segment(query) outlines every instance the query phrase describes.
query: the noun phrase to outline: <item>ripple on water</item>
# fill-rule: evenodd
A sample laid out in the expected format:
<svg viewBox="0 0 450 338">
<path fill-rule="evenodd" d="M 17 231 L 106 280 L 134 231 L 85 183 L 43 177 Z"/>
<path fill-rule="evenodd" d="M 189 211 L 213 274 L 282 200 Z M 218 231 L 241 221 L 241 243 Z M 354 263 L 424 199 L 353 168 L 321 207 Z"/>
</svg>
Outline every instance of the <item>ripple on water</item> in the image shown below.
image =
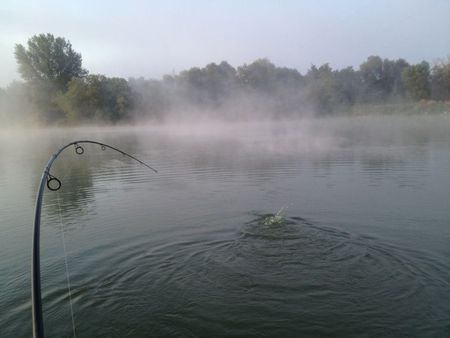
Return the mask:
<svg viewBox="0 0 450 338">
<path fill-rule="evenodd" d="M 426 312 L 430 314 L 436 311 L 427 288 L 432 283 L 448 283 L 448 279 L 438 265 L 418 258 L 422 253 L 410 251 L 383 243 L 374 238 L 353 235 L 335 228 L 326 227 L 300 217 L 276 217 L 272 214 L 261 214 L 239 227 L 238 231 L 221 240 L 185 240 L 152 247 L 146 238 L 138 237 L 131 241 L 113 243 L 114 253 L 105 249 L 99 259 L 115 266 L 114 272 L 101 266 L 97 260 L 86 264 L 86 272 L 96 268 L 96 281 L 88 273 L 73 282 L 79 289 L 73 293 L 78 312 L 96 314 L 104 310 L 112 320 L 119 320 L 132 331 L 137 329 L 140 334 L 175 336 L 208 335 L 283 335 L 297 333 L 331 335 L 347 335 L 354 332 L 355 328 L 365 328 L 360 333 L 378 334 L 429 331 L 430 327 L 416 327 L 414 319 Z M 56 293 L 54 297 L 56 304 L 64 301 L 61 294 Z M 396 329 L 405 331 L 388 331 L 394 321 Z M 416 308 L 410 306 L 412 298 L 420 306 Z"/>
</svg>

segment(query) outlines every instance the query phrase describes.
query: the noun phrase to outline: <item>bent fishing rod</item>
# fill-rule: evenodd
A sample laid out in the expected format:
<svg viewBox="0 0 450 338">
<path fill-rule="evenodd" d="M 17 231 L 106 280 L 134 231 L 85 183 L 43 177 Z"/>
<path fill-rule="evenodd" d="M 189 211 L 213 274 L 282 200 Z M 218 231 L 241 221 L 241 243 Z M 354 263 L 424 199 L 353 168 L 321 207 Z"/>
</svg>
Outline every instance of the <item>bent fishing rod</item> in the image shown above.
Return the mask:
<svg viewBox="0 0 450 338">
<path fill-rule="evenodd" d="M 84 154 L 84 148 L 79 144 L 93 144 L 100 145 L 101 150 L 111 149 L 138 162 L 156 173 L 157 170 L 135 157 L 115 147 L 99 142 L 87 140 L 80 140 L 71 142 L 63 146 L 51 156 L 42 174 L 37 194 L 36 200 L 32 247 L 32 269 L 31 273 L 32 299 L 32 311 L 33 333 L 34 338 L 44 338 L 44 329 L 42 307 L 41 285 L 40 266 L 40 234 L 41 212 L 45 186 L 52 191 L 58 191 L 61 187 L 61 181 L 56 177 L 50 174 L 51 167 L 60 154 L 67 148 L 73 145 L 78 156 Z"/>
</svg>

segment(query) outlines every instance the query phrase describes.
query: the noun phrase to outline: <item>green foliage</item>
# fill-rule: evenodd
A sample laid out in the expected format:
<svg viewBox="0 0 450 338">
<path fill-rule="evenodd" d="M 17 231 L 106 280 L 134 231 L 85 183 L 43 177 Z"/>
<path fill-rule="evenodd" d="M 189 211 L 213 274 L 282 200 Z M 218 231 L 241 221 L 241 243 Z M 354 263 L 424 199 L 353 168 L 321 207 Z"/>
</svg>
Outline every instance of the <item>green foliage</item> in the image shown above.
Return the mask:
<svg viewBox="0 0 450 338">
<path fill-rule="evenodd" d="M 383 63 L 382 59 L 378 56 L 370 56 L 365 62 L 361 64 L 359 69 L 361 76 L 363 86 L 364 94 L 364 99 L 369 102 L 383 100 L 385 91 L 383 84 L 385 78 L 383 70 Z"/>
<path fill-rule="evenodd" d="M 85 123 L 93 121 L 104 121 L 114 123 L 144 118 L 162 119 L 169 114 L 188 115 L 194 112 L 232 118 L 247 117 L 250 112 L 253 116 L 290 117 L 313 113 L 324 115 L 351 113 L 358 114 L 362 107 L 388 113 L 401 111 L 404 106 L 416 111 L 435 111 L 446 108 L 446 104 L 428 104 L 429 100 L 450 100 L 450 61 L 438 63 L 431 68 L 426 62 L 410 66 L 404 59 L 393 60 L 383 59 L 378 56 L 370 56 L 355 70 L 351 67 L 335 70 L 328 64 L 312 66 L 304 76 L 295 69 L 277 66 L 267 59 L 258 59 L 251 63 L 240 66 L 236 69 L 226 62 L 211 63 L 202 68 L 196 67 L 183 71 L 178 74 L 166 75 L 160 80 L 109 78 L 102 75 L 88 75 L 82 67 L 80 54 L 74 51 L 70 43 L 63 38 L 41 33 L 29 39 L 26 47 L 19 44 L 14 48 L 19 71 L 26 83 L 16 84 L 5 90 L 0 90 L 0 110 L 14 112 L 15 116 L 36 114 L 45 120 L 54 122 Z"/>
<path fill-rule="evenodd" d="M 450 55 L 447 62 L 441 61 L 434 66 L 432 70 L 431 82 L 432 90 L 432 95 L 434 99 L 439 100 L 450 100 Z"/>
<path fill-rule="evenodd" d="M 315 111 L 321 114 L 329 114 L 333 110 L 333 106 L 335 106 L 337 99 L 337 84 L 335 76 L 329 64 L 324 64 L 318 68 L 313 65 L 309 70 L 306 76 L 308 84 L 308 100 L 312 105 Z"/>
<path fill-rule="evenodd" d="M 237 78 L 239 83 L 243 85 L 247 86 L 256 90 L 269 91 L 272 89 L 276 78 L 276 69 L 275 65 L 271 63 L 268 59 L 259 59 L 248 65 L 244 65 L 237 68 Z"/>
<path fill-rule="evenodd" d="M 322 114 L 327 114 L 344 112 L 357 102 L 361 95 L 361 80 L 359 74 L 350 67 L 340 70 L 333 70 L 327 63 L 318 68 L 313 65 L 308 71 L 306 75 L 306 80 L 308 88 L 307 93 L 308 93 L 307 100 L 312 106 L 315 112 Z"/>
<path fill-rule="evenodd" d="M 72 123 L 78 122 L 97 121 L 104 121 L 117 122 L 121 120 L 127 120 L 129 112 L 133 106 L 133 95 L 130 87 L 125 79 L 119 78 L 108 78 L 102 75 L 90 75 L 84 78 L 74 78 L 69 82 L 67 91 L 63 94 L 59 95 L 56 101 L 59 106 L 65 114 L 68 121 Z"/>
<path fill-rule="evenodd" d="M 71 43 L 60 37 L 55 38 L 52 34 L 42 34 L 34 36 L 27 41 L 27 48 L 20 44 L 15 45 L 15 56 L 19 67 L 18 70 L 25 81 L 36 81 L 40 83 L 48 83 L 60 90 L 64 90 L 68 82 L 73 78 L 82 77 L 88 73 L 82 67 L 82 61 L 81 54 L 75 52 L 72 47 Z"/>
<path fill-rule="evenodd" d="M 70 43 L 63 38 L 59 37 L 55 38 L 52 34 L 41 34 L 34 36 L 27 41 L 27 48 L 20 44 L 15 45 L 15 55 L 18 66 L 19 73 L 26 82 L 27 88 L 27 99 L 34 107 L 34 111 L 38 112 L 42 120 L 54 122 L 61 121 L 64 117 L 63 113 L 55 102 L 56 97 L 67 89 L 67 85 L 72 78 L 78 78 L 88 74 L 81 66 L 82 59 L 80 54 L 75 52 Z"/>
<path fill-rule="evenodd" d="M 223 61 L 218 65 L 214 63 L 210 63 L 206 67 L 202 68 L 195 67 L 185 71 L 182 71 L 179 75 L 172 79 L 172 84 L 175 84 L 178 89 L 177 94 L 180 98 L 185 100 L 188 99 L 192 103 L 201 107 L 210 108 L 219 106 L 222 102 L 228 98 L 235 84 L 236 70 L 227 63 Z"/>
<path fill-rule="evenodd" d="M 366 102 L 377 102 L 390 101 L 404 98 L 405 94 L 405 90 L 402 78 L 403 71 L 409 67 L 409 64 L 403 59 L 394 60 L 382 59 L 378 56 L 370 56 L 365 62 L 361 64 L 359 69 L 361 76 L 363 92 L 362 99 Z"/>
<path fill-rule="evenodd" d="M 408 67 L 409 68 L 404 69 L 402 76 L 405 87 L 409 97 L 415 100 L 429 99 L 430 95 L 430 67 L 427 62 L 423 61 L 422 63 Z"/>
</svg>

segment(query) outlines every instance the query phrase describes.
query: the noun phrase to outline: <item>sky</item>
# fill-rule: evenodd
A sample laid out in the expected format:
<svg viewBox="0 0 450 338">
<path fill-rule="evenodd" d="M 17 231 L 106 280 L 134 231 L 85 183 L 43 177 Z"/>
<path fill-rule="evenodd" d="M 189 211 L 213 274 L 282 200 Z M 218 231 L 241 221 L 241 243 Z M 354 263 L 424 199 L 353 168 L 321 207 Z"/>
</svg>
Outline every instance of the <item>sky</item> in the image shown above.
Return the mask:
<svg viewBox="0 0 450 338">
<path fill-rule="evenodd" d="M 227 61 L 235 67 L 265 57 L 277 65 L 295 68 L 304 73 L 312 64 L 319 65 L 327 62 L 334 68 L 352 66 L 356 68 L 371 54 L 391 59 L 403 58 L 412 64 L 425 60 L 431 62 L 446 58 L 450 53 L 450 0 L 444 0 L 280 0 L 276 1 L 254 0 L 200 0 L 132 1 L 114 0 L 106 1 L 86 0 L 70 1 L 38 0 L 32 1 L 2 0 L 0 11 L 0 86 L 4 87 L 16 79 L 20 79 L 13 53 L 15 44 L 26 44 L 27 40 L 35 34 L 48 33 L 68 39 L 76 51 L 82 54 L 84 67 L 91 73 L 109 76 L 157 78 L 196 66 L 202 67 L 209 63 Z"/>
</svg>

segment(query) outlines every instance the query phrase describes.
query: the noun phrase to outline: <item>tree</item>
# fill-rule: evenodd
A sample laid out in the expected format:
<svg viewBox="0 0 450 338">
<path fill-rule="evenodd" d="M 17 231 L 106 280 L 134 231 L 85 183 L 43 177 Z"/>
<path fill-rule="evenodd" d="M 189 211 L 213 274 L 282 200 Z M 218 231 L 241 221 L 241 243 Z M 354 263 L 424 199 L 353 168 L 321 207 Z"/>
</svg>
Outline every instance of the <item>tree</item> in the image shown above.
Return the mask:
<svg viewBox="0 0 450 338">
<path fill-rule="evenodd" d="M 360 97 L 361 79 L 358 73 L 352 67 L 348 67 L 335 72 L 335 76 L 337 83 L 340 107 L 348 109 L 358 101 Z"/>
<path fill-rule="evenodd" d="M 41 34 L 34 36 L 27 41 L 27 48 L 20 44 L 15 45 L 15 54 L 16 60 L 19 66 L 18 70 L 24 80 L 31 82 L 45 83 L 50 84 L 57 90 L 65 90 L 68 83 L 72 78 L 79 78 L 87 74 L 87 71 L 82 68 L 82 55 L 74 51 L 70 42 L 60 37 L 55 38 L 52 34 Z"/>
<path fill-rule="evenodd" d="M 423 61 L 422 63 L 410 66 L 404 70 L 402 76 L 405 88 L 408 96 L 415 100 L 428 99 L 430 96 L 430 67 L 427 62 Z"/>
<path fill-rule="evenodd" d="M 386 63 L 390 63 L 390 70 L 388 88 L 389 89 L 391 98 L 396 99 L 404 99 L 406 94 L 406 90 L 403 79 L 403 72 L 411 66 L 404 59 L 400 59 L 393 61 L 387 60 L 383 61 Z"/>
<path fill-rule="evenodd" d="M 236 70 L 226 62 L 222 60 L 221 64 L 211 63 L 202 68 L 196 67 L 183 71 L 178 75 L 173 78 L 167 76 L 163 82 L 175 89 L 172 94 L 177 97 L 174 102 L 181 100 L 182 104 L 186 104 L 190 105 L 194 108 L 207 109 L 215 109 L 222 105 L 230 96 L 236 82 Z M 176 86 L 172 86 L 174 82 Z"/>
<path fill-rule="evenodd" d="M 378 56 L 370 56 L 365 62 L 361 64 L 359 72 L 360 74 L 363 87 L 364 99 L 367 102 L 384 102 L 388 100 L 397 100 L 403 98 L 405 95 L 405 89 L 403 85 L 402 76 L 403 71 L 410 65 L 403 59 L 394 60 L 382 59 Z"/>
<path fill-rule="evenodd" d="M 322 65 L 318 68 L 314 65 L 311 66 L 306 75 L 308 82 L 308 87 L 307 98 L 317 114 L 328 114 L 334 111 L 340 105 L 338 95 L 339 97 L 339 90 L 336 76 L 336 72 L 332 70 L 328 63 Z"/>
<path fill-rule="evenodd" d="M 434 99 L 441 100 L 450 100 L 450 55 L 447 62 L 443 61 L 438 62 L 433 68 L 431 78 L 432 94 Z"/>
<path fill-rule="evenodd" d="M 208 64 L 202 71 L 203 71 L 206 77 L 206 82 L 207 86 L 208 96 L 215 106 L 216 106 L 224 100 L 229 98 L 230 94 L 233 89 L 236 82 L 236 70 L 230 65 L 226 61 L 222 61 L 219 65 L 212 63 Z"/>
<path fill-rule="evenodd" d="M 239 83 L 245 86 L 258 90 L 269 92 L 273 89 L 273 87 L 276 77 L 276 66 L 267 59 L 259 59 L 248 65 L 246 64 L 237 68 L 237 76 Z"/>
<path fill-rule="evenodd" d="M 67 91 L 57 97 L 56 102 L 65 114 L 68 122 L 81 122 L 89 120 L 117 122 L 129 118 L 128 112 L 133 108 L 133 103 L 135 100 L 130 87 L 125 79 L 119 78 L 108 78 L 102 75 L 90 75 L 82 79 L 74 78 L 69 82 Z"/>
<path fill-rule="evenodd" d="M 383 63 L 382 59 L 378 56 L 370 56 L 365 62 L 360 65 L 359 71 L 364 85 L 365 99 L 368 101 L 377 101 L 382 99 L 383 89 L 382 83 L 383 75 Z"/>
</svg>

